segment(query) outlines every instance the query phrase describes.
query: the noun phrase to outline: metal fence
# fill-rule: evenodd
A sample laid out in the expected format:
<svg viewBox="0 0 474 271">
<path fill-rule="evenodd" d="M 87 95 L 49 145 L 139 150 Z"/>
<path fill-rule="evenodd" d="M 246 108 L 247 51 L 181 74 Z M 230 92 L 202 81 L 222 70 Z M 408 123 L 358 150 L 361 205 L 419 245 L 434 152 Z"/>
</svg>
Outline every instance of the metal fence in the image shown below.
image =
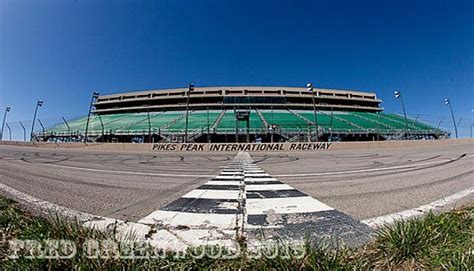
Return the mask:
<svg viewBox="0 0 474 271">
<path fill-rule="evenodd" d="M 437 116 L 418 114 L 414 114 L 409 117 L 413 120 L 425 123 L 435 128 L 431 130 L 418 130 L 409 129 L 408 134 L 414 135 L 434 133 L 435 134 L 441 134 L 447 131 L 453 136 L 454 126 L 452 120 L 449 116 Z M 84 131 L 72 129 L 70 132 L 48 133 L 48 130 L 52 127 L 84 117 L 85 116 L 70 116 L 68 117 L 42 118 L 40 117 L 36 119 L 34 135 L 39 136 L 49 135 L 60 136 L 70 136 L 81 139 L 84 135 Z M 32 121 L 30 120 L 23 120 L 19 121 L 6 121 L 3 133 L 3 140 L 9 140 L 30 141 Z M 333 134 L 396 134 L 402 131 L 398 129 L 334 129 L 320 126 L 320 133 Z M 88 134 L 92 136 L 111 135 L 149 135 L 148 129 L 136 131 L 116 129 L 117 130 L 104 129 L 103 131 L 91 130 Z M 457 118 L 456 121 L 460 137 L 473 137 L 474 120 L 467 118 Z M 171 129 L 156 127 L 151 127 L 151 134 L 175 134 L 184 133 L 184 129 Z M 281 134 L 293 135 L 298 134 L 307 134 L 312 128 L 308 127 L 297 129 L 288 129 L 280 128 L 277 132 Z M 236 134 L 235 128 L 219 129 L 212 129 L 209 127 L 210 133 L 232 134 Z M 266 128 L 261 128 L 250 128 L 249 133 L 256 134 L 272 133 Z M 244 134 L 248 132 L 245 127 L 241 127 L 236 131 L 240 134 Z M 199 128 L 202 133 L 207 133 L 208 127 L 204 126 Z"/>
</svg>

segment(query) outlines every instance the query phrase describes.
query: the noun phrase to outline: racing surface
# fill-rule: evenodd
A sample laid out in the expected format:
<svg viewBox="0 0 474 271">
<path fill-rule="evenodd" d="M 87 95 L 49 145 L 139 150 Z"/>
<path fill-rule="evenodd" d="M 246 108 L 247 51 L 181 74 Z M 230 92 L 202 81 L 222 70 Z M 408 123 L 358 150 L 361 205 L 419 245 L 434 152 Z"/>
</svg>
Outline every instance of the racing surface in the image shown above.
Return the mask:
<svg viewBox="0 0 474 271">
<path fill-rule="evenodd" d="M 458 143 L 446 145 L 365 150 L 341 150 L 314 152 L 254 153 L 156 152 L 123 152 L 0 146 L 0 183 L 26 194 L 51 203 L 99 216 L 135 222 L 157 232 L 154 240 L 167 240 L 179 236 L 175 244 L 187 238 L 215 236 L 217 241 L 226 242 L 239 236 L 239 230 L 250 236 L 261 230 L 267 236 L 273 233 L 277 236 L 299 237 L 304 229 L 310 229 L 317 237 L 329 233 L 336 236 L 345 236 L 350 243 L 361 244 L 367 239 L 371 229 L 359 221 L 370 219 L 421 206 L 466 190 L 471 191 L 442 207 L 446 208 L 474 202 L 472 190 L 473 180 L 474 147 L 472 143 Z M 170 228 L 174 234 L 170 238 Z M 195 244 L 192 239 L 188 244 Z"/>
<path fill-rule="evenodd" d="M 127 152 L 53 149 L 6 146 L 0 146 L 0 182 L 24 193 L 63 206 L 98 215 L 135 221 L 171 202 L 208 181 L 236 156 L 232 153 L 208 153 L 178 152 L 156 153 L 144 152 L 139 153 Z M 470 143 L 437 146 L 389 149 L 287 153 L 250 153 L 256 164 L 281 181 L 329 205 L 358 219 L 365 219 L 416 207 L 455 193 L 473 186 L 474 145 Z M 472 197 L 463 201 L 473 201 Z"/>
</svg>

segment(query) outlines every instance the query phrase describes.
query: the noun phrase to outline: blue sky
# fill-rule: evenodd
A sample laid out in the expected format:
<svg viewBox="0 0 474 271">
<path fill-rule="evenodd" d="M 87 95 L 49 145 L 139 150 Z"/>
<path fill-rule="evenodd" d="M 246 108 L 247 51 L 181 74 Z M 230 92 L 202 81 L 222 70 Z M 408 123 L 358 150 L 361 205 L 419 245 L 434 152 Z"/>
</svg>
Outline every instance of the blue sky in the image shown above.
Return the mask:
<svg viewBox="0 0 474 271">
<path fill-rule="evenodd" d="M 0 107 L 2 114 L 6 105 L 13 107 L 7 121 L 31 120 L 36 100 L 43 99 L 45 103 L 38 116 L 44 120 L 87 114 L 91 91 L 110 93 L 144 89 L 180 87 L 192 81 L 198 86 L 231 85 L 266 85 L 303 86 L 309 81 L 320 87 L 375 91 L 384 101 L 383 106 L 387 112 L 400 112 L 400 105 L 393 95 L 394 89 L 401 89 L 409 115 L 420 114 L 436 123 L 440 116 L 445 116 L 442 126 L 450 129 L 449 110 L 441 101 L 446 97 L 451 98 L 457 117 L 464 119 L 461 129 L 466 136 L 474 117 L 473 93 L 474 89 L 474 1 L 435 1 L 230 1 L 224 0 L 204 1 L 153 1 L 43 0 L 27 1 L 0 0 Z"/>
</svg>

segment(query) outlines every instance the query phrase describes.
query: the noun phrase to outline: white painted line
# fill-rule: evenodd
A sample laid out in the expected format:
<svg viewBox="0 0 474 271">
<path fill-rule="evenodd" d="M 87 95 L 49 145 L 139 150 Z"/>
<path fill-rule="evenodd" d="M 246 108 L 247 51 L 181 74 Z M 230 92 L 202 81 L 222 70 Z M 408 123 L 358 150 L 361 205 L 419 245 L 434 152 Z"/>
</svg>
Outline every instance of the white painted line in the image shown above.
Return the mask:
<svg viewBox="0 0 474 271">
<path fill-rule="evenodd" d="M 247 215 L 272 214 L 270 213 L 287 214 L 302 213 L 317 212 L 330 210 L 334 209 L 313 198 L 309 196 L 304 197 L 282 198 L 253 199 L 247 199 L 246 202 Z"/>
<path fill-rule="evenodd" d="M 223 229 L 233 229 L 236 224 L 236 215 L 232 214 L 213 214 L 193 213 L 189 213 L 157 210 L 137 222 L 147 224 L 159 224 L 171 226 L 175 227 L 177 226 L 200 227 L 215 227 Z"/>
<path fill-rule="evenodd" d="M 127 222 L 117 219 L 104 217 L 72 209 L 42 200 L 19 191 L 4 184 L 0 183 L 0 189 L 10 195 L 18 201 L 35 209 L 43 212 L 48 215 L 52 213 L 71 219 L 76 219 L 82 226 L 94 229 L 107 231 L 111 228 L 116 228 L 116 236 L 119 240 L 124 239 L 133 234 L 133 235 L 144 239 L 146 234 L 150 231 L 150 227 L 139 223 Z"/>
<path fill-rule="evenodd" d="M 213 178 L 214 180 L 217 179 L 233 180 L 236 179 L 242 179 L 245 177 L 241 176 L 226 176 L 218 175 Z"/>
<path fill-rule="evenodd" d="M 275 181 L 279 181 L 275 178 L 253 178 L 245 177 L 244 181 L 247 182 L 258 182 Z"/>
<path fill-rule="evenodd" d="M 294 190 L 294 188 L 286 184 L 271 184 L 267 185 L 246 185 L 246 191 L 261 191 L 280 190 Z"/>
<path fill-rule="evenodd" d="M 398 169 L 403 169 L 419 167 L 428 165 L 439 164 L 443 164 L 447 162 L 453 161 L 453 159 L 449 159 L 446 161 L 438 161 L 423 163 L 414 164 L 398 166 L 379 168 L 364 169 L 358 170 L 341 171 L 329 172 L 305 173 L 297 174 L 286 174 L 274 175 L 272 176 L 279 177 L 297 177 L 314 176 L 337 175 L 345 174 L 358 173 L 371 172 L 384 171 Z"/>
<path fill-rule="evenodd" d="M 221 173 L 217 176 L 242 176 L 242 173 L 232 173 L 226 174 L 228 173 Z"/>
<path fill-rule="evenodd" d="M 474 186 L 465 190 L 459 192 L 450 196 L 440 199 L 429 204 L 423 205 L 416 208 L 406 210 L 370 219 L 362 220 L 362 222 L 372 227 L 376 227 L 381 226 L 385 224 L 390 224 L 398 220 L 407 219 L 413 217 L 421 216 L 431 211 L 435 211 L 440 209 L 444 206 L 454 203 L 458 200 L 471 194 L 474 193 Z"/>
<path fill-rule="evenodd" d="M 238 199 L 239 197 L 240 191 L 238 190 L 207 190 L 195 189 L 181 197 L 184 198 L 193 198 L 214 199 Z"/>
<path fill-rule="evenodd" d="M 231 185 L 240 186 L 241 184 L 241 182 L 239 181 L 210 181 L 204 184 L 207 185 L 214 185 L 218 186 L 223 185 Z"/>
<path fill-rule="evenodd" d="M 53 211 L 61 214 L 66 217 L 73 218 L 78 217 L 79 221 L 83 221 L 92 220 L 97 218 L 104 219 L 108 219 L 102 217 L 87 213 L 71 209 L 48 202 L 29 195 L 19 191 L 4 184 L 0 182 L 0 189 L 11 195 L 19 201 L 26 204 L 34 206 L 38 208 L 43 211 Z"/>
</svg>

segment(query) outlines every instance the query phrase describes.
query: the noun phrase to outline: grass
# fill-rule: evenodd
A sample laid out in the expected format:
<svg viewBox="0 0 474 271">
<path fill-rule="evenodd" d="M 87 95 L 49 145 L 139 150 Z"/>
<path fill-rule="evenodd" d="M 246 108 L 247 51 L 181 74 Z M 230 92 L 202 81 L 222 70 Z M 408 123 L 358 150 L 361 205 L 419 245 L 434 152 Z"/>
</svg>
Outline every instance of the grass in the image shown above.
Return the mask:
<svg viewBox="0 0 474 271">
<path fill-rule="evenodd" d="M 295 248 L 278 245 L 262 251 L 262 257 L 255 257 L 255 251 L 244 251 L 239 256 L 226 259 L 218 256 L 219 247 L 195 247 L 179 257 L 175 254 L 155 251 L 151 248 L 137 243 L 135 247 L 123 246 L 112 235 L 82 227 L 76 221 L 66 220 L 53 215 L 47 218 L 36 217 L 18 207 L 17 203 L 4 197 L 0 197 L 0 227 L 2 239 L 0 246 L 0 269 L 15 270 L 45 269 L 54 270 L 72 269 L 89 270 L 121 270 L 168 269 L 305 269 L 328 270 L 405 269 L 434 269 L 471 270 L 474 265 L 473 243 L 474 223 L 474 206 L 464 208 L 441 214 L 429 214 L 423 218 L 401 221 L 389 226 L 382 227 L 376 231 L 373 241 L 360 248 L 335 247 L 319 243 L 308 242 L 301 248 L 305 254 L 298 254 Z M 19 250 L 17 259 L 10 259 L 11 248 L 8 241 L 17 240 L 36 240 L 37 244 L 44 244 L 49 240 L 70 240 L 76 245 L 77 253 L 71 259 L 30 259 L 25 256 L 32 254 L 25 249 Z M 83 246 L 89 239 L 101 245 L 110 244 L 118 245 L 117 250 L 109 250 L 109 254 L 104 252 L 95 258 L 87 256 L 98 254 L 91 253 Z M 138 259 L 130 259 L 115 256 L 117 251 L 123 255 L 145 255 L 152 252 L 159 253 L 160 257 L 145 257 Z M 287 253 L 278 257 L 270 257 L 272 250 L 287 248 Z M 205 257 L 195 257 L 204 253 Z"/>
</svg>

